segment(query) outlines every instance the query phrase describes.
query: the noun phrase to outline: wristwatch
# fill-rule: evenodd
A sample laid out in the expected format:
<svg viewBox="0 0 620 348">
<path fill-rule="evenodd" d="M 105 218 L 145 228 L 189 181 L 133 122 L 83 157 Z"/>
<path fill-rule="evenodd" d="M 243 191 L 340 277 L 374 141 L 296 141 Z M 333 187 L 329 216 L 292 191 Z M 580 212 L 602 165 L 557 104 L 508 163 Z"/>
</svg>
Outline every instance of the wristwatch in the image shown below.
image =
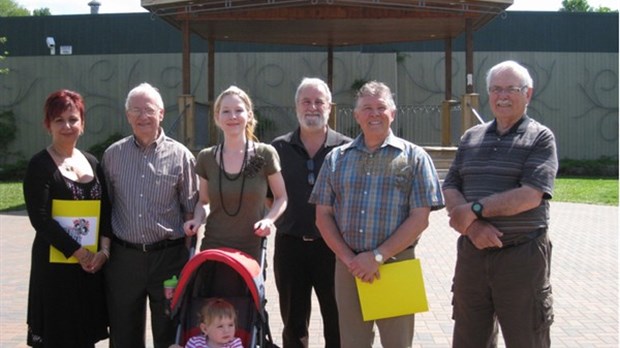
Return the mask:
<svg viewBox="0 0 620 348">
<path fill-rule="evenodd" d="M 484 207 L 480 202 L 476 201 L 474 201 L 471 206 L 471 209 L 473 213 L 477 216 L 477 218 L 481 219 L 483 218 L 482 214 Z"/>
<path fill-rule="evenodd" d="M 377 250 L 379 249 L 375 249 L 374 251 L 373 249 L 374 258 L 377 263 L 382 264 L 384 263 L 384 258 L 382 254 Z"/>
</svg>

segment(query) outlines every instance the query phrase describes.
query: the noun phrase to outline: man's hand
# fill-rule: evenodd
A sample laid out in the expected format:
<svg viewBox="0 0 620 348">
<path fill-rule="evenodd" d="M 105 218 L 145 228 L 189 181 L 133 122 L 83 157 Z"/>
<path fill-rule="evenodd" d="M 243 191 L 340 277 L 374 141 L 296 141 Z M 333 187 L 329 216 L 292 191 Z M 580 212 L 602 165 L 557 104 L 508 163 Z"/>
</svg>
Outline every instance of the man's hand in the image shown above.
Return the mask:
<svg viewBox="0 0 620 348">
<path fill-rule="evenodd" d="M 469 227 L 466 231 L 465 235 L 469 238 L 472 243 L 479 249 L 494 248 L 501 248 L 503 244 L 499 238 L 504 234 L 495 227 L 489 223 L 485 221 L 481 220 L 475 220 Z"/>
<path fill-rule="evenodd" d="M 184 222 L 183 227 L 186 236 L 192 236 L 196 235 L 199 230 L 201 226 L 201 222 L 197 219 L 191 219 Z"/>
<path fill-rule="evenodd" d="M 471 210 L 471 203 L 468 203 L 455 206 L 449 213 L 450 220 L 449 221 L 450 226 L 461 234 L 466 235 L 468 230 L 471 225 L 477 218 Z"/>
<path fill-rule="evenodd" d="M 379 269 L 378 271 L 379 265 L 375 260 L 374 255 L 371 251 L 363 252 L 357 255 L 347 264 L 349 272 L 355 277 L 360 279 L 365 282 L 372 283 L 376 279 L 380 279 Z"/>
</svg>

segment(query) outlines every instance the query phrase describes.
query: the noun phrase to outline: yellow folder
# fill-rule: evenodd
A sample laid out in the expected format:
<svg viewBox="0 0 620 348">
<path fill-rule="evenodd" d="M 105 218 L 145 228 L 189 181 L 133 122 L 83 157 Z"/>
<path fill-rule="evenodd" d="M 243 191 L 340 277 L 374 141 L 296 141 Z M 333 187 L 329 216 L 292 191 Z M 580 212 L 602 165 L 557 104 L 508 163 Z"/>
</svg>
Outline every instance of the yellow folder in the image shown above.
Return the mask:
<svg viewBox="0 0 620 348">
<path fill-rule="evenodd" d="M 54 199 L 52 202 L 52 216 L 65 230 L 68 234 L 84 247 L 92 252 L 96 252 L 98 248 L 100 209 L 100 200 L 58 200 Z M 73 256 L 66 258 L 63 253 L 58 250 L 54 246 L 50 246 L 50 263 L 78 263 L 78 259 Z"/>
<path fill-rule="evenodd" d="M 362 282 L 359 278 L 355 278 L 364 322 L 365 321 L 388 318 L 393 317 L 428 311 L 428 304 L 422 274 L 420 259 L 409 259 L 381 265 L 379 268 L 380 276 L 380 280 L 375 280 L 371 283 Z"/>
</svg>

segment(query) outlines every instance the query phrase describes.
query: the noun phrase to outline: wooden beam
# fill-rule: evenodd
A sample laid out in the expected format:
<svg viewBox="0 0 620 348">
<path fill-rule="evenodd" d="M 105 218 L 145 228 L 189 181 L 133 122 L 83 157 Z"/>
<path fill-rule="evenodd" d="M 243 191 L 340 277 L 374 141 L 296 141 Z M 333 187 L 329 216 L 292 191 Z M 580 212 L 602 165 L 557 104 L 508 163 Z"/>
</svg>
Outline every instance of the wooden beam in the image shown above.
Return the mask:
<svg viewBox="0 0 620 348">
<path fill-rule="evenodd" d="M 422 10 L 414 8 L 407 10 L 384 9 L 355 7 L 328 5 L 326 6 L 309 6 L 290 8 L 277 8 L 258 10 L 241 10 L 233 11 L 229 10 L 217 11 L 193 12 L 194 20 L 221 20 L 234 19 L 241 20 L 245 19 L 258 20 L 281 20 L 304 19 L 312 18 L 316 20 L 345 19 L 376 19 L 399 18 L 458 18 L 463 16 L 463 11 L 439 11 L 435 12 Z"/>
</svg>

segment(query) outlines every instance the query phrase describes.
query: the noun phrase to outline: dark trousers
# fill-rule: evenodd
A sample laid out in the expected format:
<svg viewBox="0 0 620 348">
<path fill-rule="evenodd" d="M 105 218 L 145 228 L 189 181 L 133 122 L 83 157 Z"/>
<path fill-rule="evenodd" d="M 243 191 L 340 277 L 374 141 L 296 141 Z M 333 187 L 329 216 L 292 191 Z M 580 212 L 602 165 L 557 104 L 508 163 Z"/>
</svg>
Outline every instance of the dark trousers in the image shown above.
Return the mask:
<svg viewBox="0 0 620 348">
<path fill-rule="evenodd" d="M 546 232 L 540 237 L 522 244 L 501 249 L 492 249 L 478 250 L 467 237 L 461 236 L 458 241 L 458 251 L 453 288 L 453 317 L 455 321 L 453 339 L 453 348 L 481 348 L 497 346 L 498 323 L 501 328 L 505 343 L 507 348 L 545 348 L 550 346 L 550 326 L 553 320 L 551 285 L 549 279 L 552 247 Z"/>
<path fill-rule="evenodd" d="M 148 297 L 151 314 L 151 322 L 153 339 L 155 348 L 167 348 L 175 342 L 176 329 L 173 322 L 164 312 L 166 303 L 163 290 L 163 281 L 170 278 L 174 275 L 179 275 L 182 268 L 189 258 L 189 253 L 186 247 L 182 244 L 156 251 L 144 252 L 124 247 L 116 243 L 111 244 L 111 257 L 105 269 L 106 289 L 110 321 L 110 346 L 114 348 L 145 348 L 146 302 Z"/>
<path fill-rule="evenodd" d="M 280 309 L 284 327 L 282 335 L 284 348 L 308 347 L 308 327 L 311 314 L 311 303 L 312 289 L 314 288 L 318 300 L 323 321 L 323 331 L 326 348 L 340 348 L 337 304 L 335 300 L 334 285 L 334 272 L 335 256 L 322 239 L 307 241 L 297 237 L 289 236 L 280 233 L 276 235 L 274 255 L 274 276 L 279 295 Z"/>
</svg>

